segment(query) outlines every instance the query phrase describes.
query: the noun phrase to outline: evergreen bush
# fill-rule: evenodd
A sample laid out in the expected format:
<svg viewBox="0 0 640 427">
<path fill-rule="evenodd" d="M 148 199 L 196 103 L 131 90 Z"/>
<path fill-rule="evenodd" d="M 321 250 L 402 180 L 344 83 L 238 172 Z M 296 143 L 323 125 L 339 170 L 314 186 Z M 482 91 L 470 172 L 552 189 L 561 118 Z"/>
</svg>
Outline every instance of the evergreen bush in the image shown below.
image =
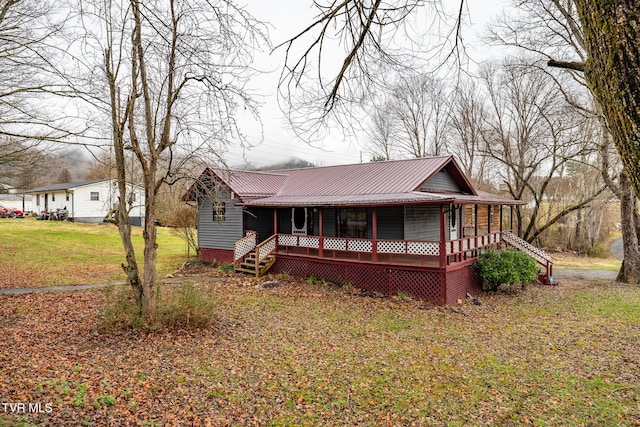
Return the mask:
<svg viewBox="0 0 640 427">
<path fill-rule="evenodd" d="M 501 284 L 520 284 L 525 285 L 535 281 L 537 277 L 538 267 L 535 261 L 527 255 L 515 249 L 508 249 L 503 251 L 489 250 L 481 255 L 476 264 L 482 278 L 487 280 L 490 290 L 496 290 Z"/>
</svg>

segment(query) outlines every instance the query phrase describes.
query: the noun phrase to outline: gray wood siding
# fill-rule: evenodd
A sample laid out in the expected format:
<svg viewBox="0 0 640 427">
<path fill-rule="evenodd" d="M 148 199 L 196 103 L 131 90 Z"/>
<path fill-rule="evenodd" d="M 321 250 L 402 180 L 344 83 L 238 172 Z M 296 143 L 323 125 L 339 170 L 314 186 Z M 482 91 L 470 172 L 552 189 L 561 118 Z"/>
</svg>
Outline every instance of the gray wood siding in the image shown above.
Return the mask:
<svg viewBox="0 0 640 427">
<path fill-rule="evenodd" d="M 447 171 L 442 171 L 437 173 L 421 186 L 419 190 L 426 191 L 449 192 L 454 192 L 459 193 L 462 191 L 460 187 Z"/>
<path fill-rule="evenodd" d="M 337 233 L 336 228 L 336 209 L 332 208 L 323 208 L 323 236 L 328 237 L 335 237 Z"/>
<path fill-rule="evenodd" d="M 213 214 L 213 204 L 210 198 L 205 197 L 200 200 L 198 212 L 198 237 L 199 247 L 204 248 L 233 250 L 235 242 L 243 237 L 243 213 L 241 207 L 234 206 L 234 201 L 230 199 L 230 195 L 228 193 L 221 195 L 220 201 L 225 203 L 225 220 L 221 222 L 214 221 Z"/>
<path fill-rule="evenodd" d="M 377 208 L 377 239 L 383 239 L 393 240 L 396 239 L 404 239 L 404 206 L 395 206 L 393 207 L 383 207 Z"/>
<path fill-rule="evenodd" d="M 422 240 L 439 241 L 440 236 L 439 209 L 439 205 L 409 205 L 405 207 L 404 224 L 404 240 Z M 447 238 L 449 234 L 447 229 Z"/>
</svg>

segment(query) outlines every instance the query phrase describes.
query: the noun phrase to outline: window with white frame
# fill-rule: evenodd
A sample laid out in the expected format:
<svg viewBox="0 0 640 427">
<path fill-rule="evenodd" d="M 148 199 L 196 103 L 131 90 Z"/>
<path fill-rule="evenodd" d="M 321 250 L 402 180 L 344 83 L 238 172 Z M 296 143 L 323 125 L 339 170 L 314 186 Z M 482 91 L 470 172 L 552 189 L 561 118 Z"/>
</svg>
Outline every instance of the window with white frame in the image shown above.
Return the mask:
<svg viewBox="0 0 640 427">
<path fill-rule="evenodd" d="M 221 222 L 225 221 L 226 211 L 225 203 L 220 201 L 214 201 L 213 204 L 213 220 L 217 222 Z"/>
</svg>

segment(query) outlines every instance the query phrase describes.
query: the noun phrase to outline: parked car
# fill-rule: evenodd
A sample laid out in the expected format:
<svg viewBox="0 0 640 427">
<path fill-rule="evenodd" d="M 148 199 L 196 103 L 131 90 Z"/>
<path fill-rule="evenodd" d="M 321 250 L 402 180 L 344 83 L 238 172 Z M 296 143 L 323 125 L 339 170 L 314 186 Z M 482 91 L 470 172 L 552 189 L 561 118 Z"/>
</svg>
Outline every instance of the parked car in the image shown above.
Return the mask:
<svg viewBox="0 0 640 427">
<path fill-rule="evenodd" d="M 0 205 L 0 217 L 5 218 L 13 218 L 20 217 L 20 218 L 24 217 L 24 214 L 22 210 L 16 208 L 8 207 Z"/>
</svg>

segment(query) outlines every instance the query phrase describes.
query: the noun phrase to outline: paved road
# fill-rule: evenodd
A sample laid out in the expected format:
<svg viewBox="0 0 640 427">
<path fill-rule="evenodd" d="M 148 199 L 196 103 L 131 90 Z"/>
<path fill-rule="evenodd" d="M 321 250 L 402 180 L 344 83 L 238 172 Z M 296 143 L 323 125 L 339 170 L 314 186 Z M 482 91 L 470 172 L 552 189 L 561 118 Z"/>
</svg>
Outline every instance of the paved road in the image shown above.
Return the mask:
<svg viewBox="0 0 640 427">
<path fill-rule="evenodd" d="M 610 251 L 612 255 L 616 258 L 621 261 L 624 259 L 624 255 L 622 238 L 621 237 L 616 239 L 611 243 L 610 247 Z"/>
<path fill-rule="evenodd" d="M 607 270 L 598 270 L 576 269 L 563 269 L 555 268 L 553 272 L 554 281 L 557 282 L 563 280 L 615 280 L 619 271 Z"/>
</svg>

